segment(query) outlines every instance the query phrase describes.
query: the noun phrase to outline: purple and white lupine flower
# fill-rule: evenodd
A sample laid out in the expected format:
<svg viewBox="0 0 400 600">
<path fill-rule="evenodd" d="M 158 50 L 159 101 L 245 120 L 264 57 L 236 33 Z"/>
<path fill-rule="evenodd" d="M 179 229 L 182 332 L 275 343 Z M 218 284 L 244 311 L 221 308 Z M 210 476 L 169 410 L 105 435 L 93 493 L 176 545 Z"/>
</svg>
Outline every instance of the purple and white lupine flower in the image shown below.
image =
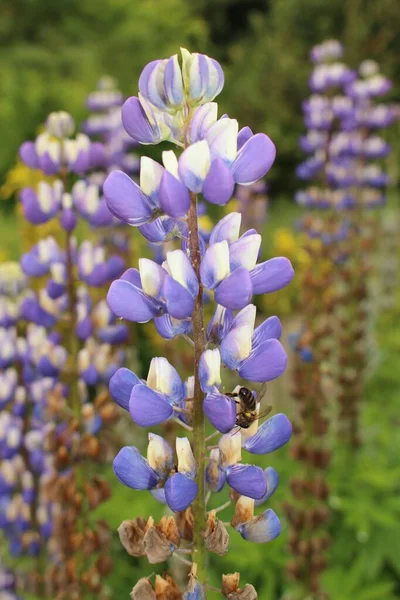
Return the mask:
<svg viewBox="0 0 400 600">
<path fill-rule="evenodd" d="M 232 213 L 221 219 L 211 232 L 200 231 L 196 196 L 200 194 L 210 203 L 224 205 L 231 199 L 236 184 L 249 186 L 257 183 L 270 169 L 275 159 L 275 146 L 266 134 L 254 134 L 248 126 L 240 129 L 236 120 L 225 116 L 218 119 L 218 107 L 214 100 L 223 87 L 223 70 L 213 59 L 182 50 L 182 60 L 177 56 L 151 62 L 143 71 L 139 81 L 139 95 L 128 99 L 122 109 L 122 120 L 127 133 L 138 142 L 149 145 L 169 140 L 184 150 L 179 156 L 172 150 L 163 151 L 162 164 L 142 156 L 139 184 L 120 170 L 110 173 L 104 184 L 104 195 L 110 212 L 124 223 L 138 227 L 145 238 L 158 245 L 177 237 L 182 247 L 166 253 L 162 264 L 143 258 L 139 259 L 138 269 L 130 268 L 111 285 L 107 298 L 110 309 L 120 318 L 141 323 L 154 319 L 159 334 L 169 340 L 180 334 L 195 350 L 194 374 L 184 383 L 176 369 L 163 357 L 153 358 L 146 382 L 127 368 L 119 368 L 110 379 L 110 392 L 116 403 L 129 412 L 134 422 L 142 427 L 151 427 L 172 420 L 188 431 L 188 437 L 176 439 L 176 461 L 168 443 L 152 433 L 146 459 L 135 446 L 123 448 L 114 460 L 114 471 L 121 482 L 135 489 L 148 490 L 174 512 L 181 513 L 190 507 L 194 515 L 193 550 L 198 569 L 198 592 L 189 588 L 186 597 L 202 597 L 205 578 L 204 561 L 206 538 L 206 489 L 211 493 L 221 491 L 226 484 L 239 496 L 253 499 L 249 518 L 238 525 L 237 530 L 244 538 L 258 542 L 271 540 L 279 534 L 279 520 L 270 510 L 254 517 L 254 502 L 265 503 L 277 488 L 277 471 L 242 462 L 242 453 L 265 454 L 275 451 L 289 441 L 292 429 L 285 415 L 278 413 L 262 424 L 261 397 L 239 384 L 232 393 L 225 392 L 222 364 L 247 382 L 264 383 L 282 375 L 288 358 L 280 342 L 281 324 L 275 316 L 256 326 L 256 307 L 252 303 L 253 295 L 273 292 L 286 286 L 294 276 L 292 266 L 286 258 L 278 257 L 259 263 L 262 236 L 252 229 L 240 236 L 241 214 Z M 205 288 L 216 303 L 214 315 L 206 328 L 203 311 Z M 205 415 L 214 430 L 210 437 L 222 434 L 208 456 L 205 437 Z M 336 67 L 329 78 L 350 80 L 350 74 Z M 254 410 L 244 409 L 241 389 L 245 391 Z M 325 120 L 329 123 L 335 116 L 330 113 Z M 224 554 L 227 548 L 220 548 L 215 552 Z M 249 423 L 242 421 L 247 414 Z"/>
</svg>

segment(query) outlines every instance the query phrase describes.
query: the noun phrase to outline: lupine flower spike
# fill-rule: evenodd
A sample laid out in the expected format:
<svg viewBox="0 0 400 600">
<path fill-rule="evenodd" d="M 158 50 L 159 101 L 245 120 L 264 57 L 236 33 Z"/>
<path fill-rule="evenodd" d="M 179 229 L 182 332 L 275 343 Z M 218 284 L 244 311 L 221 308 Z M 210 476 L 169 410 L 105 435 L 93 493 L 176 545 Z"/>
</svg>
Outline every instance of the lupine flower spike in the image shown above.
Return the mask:
<svg viewBox="0 0 400 600">
<path fill-rule="evenodd" d="M 229 535 L 217 508 L 207 510 L 210 495 L 227 487 L 233 508 L 232 529 L 248 542 L 265 543 L 280 535 L 279 517 L 269 508 L 258 514 L 257 506 L 268 501 L 278 485 L 278 474 L 270 467 L 264 469 L 251 463 L 251 455 L 273 453 L 288 442 L 293 428 L 285 415 L 277 414 L 262 422 L 261 397 L 246 387 L 248 381 L 261 385 L 283 374 L 288 359 L 280 342 L 281 324 L 275 316 L 258 323 L 252 296 L 272 292 L 286 286 L 294 276 L 292 266 L 284 256 L 259 262 L 261 236 L 253 229 L 241 232 L 241 213 L 227 213 L 206 237 L 199 228 L 198 198 L 222 206 L 231 199 L 236 184 L 250 186 L 265 176 L 275 160 L 275 146 L 267 135 L 239 127 L 237 120 L 224 116 L 219 118 L 216 97 L 223 89 L 224 75 L 219 63 L 209 57 L 182 49 L 181 55 L 151 62 L 140 75 L 138 96 L 127 99 L 122 109 L 122 120 L 128 134 L 142 145 L 170 141 L 182 149 L 179 155 L 173 150 L 162 151 L 162 164 L 143 155 L 138 184 L 120 170 L 112 171 L 103 185 L 108 208 L 119 220 L 139 229 L 147 240 L 161 244 L 175 238 L 181 247 L 168 251 L 162 264 L 141 257 L 138 268 L 131 266 L 111 285 L 106 299 L 113 313 L 126 320 L 144 324 L 153 319 L 159 334 L 168 340 L 183 335 L 193 348 L 193 365 L 187 381 L 165 357 L 153 357 L 146 380 L 124 367 L 116 371 L 110 382 L 110 391 L 116 403 L 128 412 L 138 426 L 151 428 L 166 422 L 180 423 L 185 433 L 172 444 L 151 430 L 145 457 L 136 445 L 123 447 L 114 460 L 114 473 L 123 484 L 142 493 L 148 491 L 158 500 L 167 504 L 173 514 L 156 525 L 151 516 L 124 522 L 119 529 L 122 544 L 132 556 L 146 555 L 150 563 L 159 562 L 183 552 L 192 556 L 191 575 L 184 599 L 199 600 L 206 597 L 207 573 L 205 563 L 207 550 L 222 555 L 228 551 Z M 175 590 L 176 583 L 167 575 L 152 582 L 142 577 L 133 589 L 131 598 L 156 598 L 162 589 Z M 223 583 L 222 592 L 229 598 L 245 598 L 236 581 Z M 209 301 L 215 301 L 215 314 L 207 325 L 204 320 L 205 293 Z M 239 385 L 231 392 L 226 391 L 225 374 L 231 372 Z M 220 437 L 207 449 L 206 428 Z"/>
</svg>

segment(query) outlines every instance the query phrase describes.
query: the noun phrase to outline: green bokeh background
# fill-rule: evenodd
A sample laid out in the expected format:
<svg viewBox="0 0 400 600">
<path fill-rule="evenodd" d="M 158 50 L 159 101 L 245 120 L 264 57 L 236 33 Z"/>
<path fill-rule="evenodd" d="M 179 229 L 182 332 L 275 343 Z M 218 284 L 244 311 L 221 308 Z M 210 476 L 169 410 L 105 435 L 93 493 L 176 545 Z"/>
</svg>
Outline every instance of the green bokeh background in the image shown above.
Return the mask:
<svg viewBox="0 0 400 600">
<path fill-rule="evenodd" d="M 272 207 L 264 238 L 264 255 L 272 254 L 272 236 L 277 227 L 291 227 L 299 210 L 290 202 L 296 185 L 295 166 L 302 159 L 296 142 L 303 129 L 300 101 L 306 96 L 309 71 L 308 52 L 312 45 L 332 36 L 346 44 L 346 59 L 353 68 L 366 57 L 378 60 L 384 73 L 394 79 L 391 101 L 400 101 L 400 0 L 238 0 L 32 0 L 0 0 L 0 184 L 14 164 L 20 143 L 35 136 L 37 127 L 51 110 L 67 109 L 79 123 L 86 117 L 85 99 L 102 74 L 114 75 L 125 95 L 136 94 L 138 75 L 148 61 L 176 53 L 180 46 L 212 55 L 223 64 L 227 81 L 219 102 L 222 110 L 239 119 L 239 123 L 268 133 L 277 146 L 278 158 L 268 178 L 271 188 Z M 339 440 L 335 444 L 335 456 L 330 474 L 333 544 L 330 563 L 324 582 L 332 600 L 390 600 L 400 597 L 400 366 L 400 297 L 394 309 L 379 316 L 376 327 L 379 344 L 378 369 L 369 377 L 362 417 L 364 445 L 358 456 L 349 458 Z M 251 546 L 232 533 L 229 555 L 223 558 L 211 557 L 210 573 L 213 585 L 217 585 L 221 572 L 242 571 L 244 580 L 254 583 L 262 600 L 281 600 L 290 586 L 285 574 L 287 526 L 284 520 L 282 538 L 267 546 Z M 146 493 L 135 493 L 114 482 L 110 469 L 105 473 L 113 483 L 113 498 L 95 515 L 106 519 L 115 531 L 121 520 L 145 514 L 160 515 L 160 509 Z M 113 549 L 115 568 L 109 582 L 116 600 L 126 599 L 135 581 L 155 569 L 141 560 L 131 559 L 123 550 L 115 534 Z M 12 197 L 6 197 L 0 208 L 0 250 L 11 258 L 19 257 L 19 241 Z M 282 484 L 270 504 L 281 515 L 280 503 L 288 496 L 288 479 L 297 469 L 284 448 L 270 463 L 280 471 Z M 394 150 L 388 166 L 396 183 L 399 154 L 398 126 L 389 135 Z M 282 390 L 275 407 L 284 406 L 289 415 L 294 409 Z M 391 194 L 391 210 L 398 211 L 398 190 L 394 184 Z M 220 597 L 210 592 L 209 599 Z"/>
</svg>

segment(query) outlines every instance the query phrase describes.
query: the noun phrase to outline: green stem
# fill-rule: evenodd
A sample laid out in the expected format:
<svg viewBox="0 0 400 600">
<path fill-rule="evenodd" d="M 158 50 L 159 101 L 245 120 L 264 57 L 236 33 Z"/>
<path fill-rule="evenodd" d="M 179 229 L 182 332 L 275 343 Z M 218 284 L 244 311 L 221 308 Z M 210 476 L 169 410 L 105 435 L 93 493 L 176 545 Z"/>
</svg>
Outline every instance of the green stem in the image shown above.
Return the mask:
<svg viewBox="0 0 400 600">
<path fill-rule="evenodd" d="M 191 194 L 191 203 L 188 215 L 189 241 L 190 260 L 199 281 L 199 292 L 195 301 L 195 305 L 192 315 L 192 330 L 194 345 L 194 391 L 193 414 L 193 450 L 197 468 L 197 475 L 196 480 L 198 487 L 198 496 L 193 504 L 194 526 L 194 542 L 192 558 L 197 565 L 197 576 L 200 583 L 205 584 L 207 579 L 206 566 L 206 551 L 204 535 L 206 523 L 205 480 L 205 423 L 203 407 L 204 394 L 201 389 L 199 377 L 199 364 L 201 355 L 204 350 L 204 326 L 203 303 L 203 290 L 200 280 L 200 266 L 201 258 L 199 242 L 196 194 Z"/>
</svg>

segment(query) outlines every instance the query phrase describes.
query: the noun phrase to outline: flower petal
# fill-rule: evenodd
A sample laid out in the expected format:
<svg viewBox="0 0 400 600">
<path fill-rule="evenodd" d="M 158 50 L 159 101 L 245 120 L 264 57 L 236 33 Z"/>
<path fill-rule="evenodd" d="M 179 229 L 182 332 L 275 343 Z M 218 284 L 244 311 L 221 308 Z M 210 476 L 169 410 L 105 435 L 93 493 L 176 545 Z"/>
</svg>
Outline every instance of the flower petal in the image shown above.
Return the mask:
<svg viewBox="0 0 400 600">
<path fill-rule="evenodd" d="M 152 115 L 147 113 L 145 109 L 145 103 L 140 101 L 138 97 L 131 97 L 126 100 L 122 107 L 121 116 L 123 125 L 128 134 L 134 139 L 143 144 L 154 144 L 160 142 L 162 137 L 156 122 L 152 119 Z"/>
<path fill-rule="evenodd" d="M 286 444 L 290 439 L 292 432 L 292 425 L 287 417 L 282 413 L 280 413 L 275 415 L 263 423 L 258 429 L 256 434 L 246 440 L 243 446 L 247 451 L 256 454 L 267 454 L 276 450 Z"/>
<path fill-rule="evenodd" d="M 195 143 L 186 148 L 179 159 L 179 176 L 182 182 L 194 193 L 200 193 L 210 168 L 211 163 L 210 150 L 208 144 L 204 139 Z"/>
<path fill-rule="evenodd" d="M 214 392 L 209 394 L 205 397 L 203 406 L 205 415 L 213 426 L 222 433 L 227 433 L 232 430 L 236 422 L 236 404 L 233 399 L 225 395 Z"/>
<path fill-rule="evenodd" d="M 232 212 L 227 215 L 220 220 L 214 228 L 210 236 L 210 245 L 226 240 L 229 244 L 237 240 L 239 236 L 242 215 L 238 212 Z"/>
<path fill-rule="evenodd" d="M 126 410 L 129 410 L 129 403 L 132 390 L 134 386 L 141 383 L 141 380 L 133 372 L 126 368 L 119 368 L 116 372 L 110 379 L 109 386 L 110 393 L 114 401 L 120 406 Z"/>
<path fill-rule="evenodd" d="M 232 165 L 232 174 L 236 183 L 244 185 L 253 183 L 265 176 L 271 167 L 275 159 L 276 153 L 276 147 L 267 135 L 261 133 L 255 135 L 247 140 L 238 153 Z"/>
<path fill-rule="evenodd" d="M 168 478 L 165 484 L 165 499 L 170 509 L 175 512 L 180 512 L 186 510 L 196 498 L 198 491 L 197 483 L 189 477 L 181 473 L 176 473 L 169 478 Z"/>
<path fill-rule="evenodd" d="M 229 259 L 229 249 L 227 241 L 222 241 L 217 243 L 210 245 L 206 251 L 200 266 L 200 272 L 201 280 L 205 288 L 209 289 L 213 289 L 230 274 Z"/>
<path fill-rule="evenodd" d="M 132 418 L 136 423 L 142 427 L 148 427 L 160 424 L 168 420 L 173 414 L 173 409 L 166 396 L 153 390 L 146 385 L 142 384 L 137 384 L 132 390 L 129 406 L 129 411 Z"/>
<path fill-rule="evenodd" d="M 221 364 L 221 359 L 219 349 L 209 349 L 203 352 L 200 358 L 199 365 L 199 377 L 202 390 L 206 393 L 209 393 L 213 391 L 215 387 L 219 387 L 221 384 L 221 376 L 220 372 Z"/>
<path fill-rule="evenodd" d="M 162 437 L 153 433 L 149 433 L 148 437 L 149 441 L 147 449 L 147 459 L 150 467 L 163 479 L 165 479 L 174 466 L 174 455 L 173 450 L 169 443 Z"/>
<path fill-rule="evenodd" d="M 177 282 L 190 292 L 191 295 L 194 299 L 197 295 L 199 290 L 199 283 L 195 272 L 188 257 L 181 249 L 179 249 L 168 252 L 166 258 L 170 275 Z"/>
<path fill-rule="evenodd" d="M 136 447 L 130 447 L 126 446 L 121 449 L 113 461 L 113 470 L 118 479 L 125 485 L 137 490 L 149 490 L 156 486 L 159 481 L 159 477 L 155 471 L 150 467 L 146 459 L 140 453 Z"/>
<path fill-rule="evenodd" d="M 216 157 L 212 162 L 202 187 L 202 192 L 205 199 L 210 203 L 223 206 L 230 200 L 233 194 L 235 183 L 231 171 L 222 158 Z"/>
<path fill-rule="evenodd" d="M 165 301 L 167 312 L 173 317 L 177 319 L 185 319 L 190 317 L 194 308 L 194 300 L 191 294 L 179 283 L 169 276 L 167 276 L 164 281 L 162 294 Z"/>
<path fill-rule="evenodd" d="M 255 543 L 266 543 L 275 539 L 280 535 L 281 529 L 280 521 L 275 513 L 272 509 L 267 509 L 265 512 L 246 523 L 240 523 L 236 529 L 245 540 Z"/>
<path fill-rule="evenodd" d="M 231 370 L 237 370 L 245 359 L 250 355 L 252 348 L 252 324 L 245 324 L 237 327 L 232 327 L 228 334 L 223 338 L 220 350 L 223 363 Z"/>
<path fill-rule="evenodd" d="M 255 294 L 262 294 L 276 291 L 288 285 L 294 276 L 294 271 L 290 261 L 284 257 L 276 257 L 259 264 L 251 271 L 251 277 L 253 288 Z"/>
<path fill-rule="evenodd" d="M 168 215 L 174 217 L 179 217 L 183 216 L 188 212 L 190 205 L 190 196 L 187 187 L 179 181 L 179 180 L 166 170 L 165 170 L 161 181 L 160 190 L 160 204 L 164 212 Z"/>
<path fill-rule="evenodd" d="M 159 299 L 164 280 L 167 275 L 166 271 L 157 263 L 147 258 L 139 258 L 139 268 L 142 287 L 144 293 L 156 299 Z"/>
<path fill-rule="evenodd" d="M 177 371 L 169 362 L 165 357 L 154 357 L 151 361 L 148 373 L 147 381 L 147 385 L 151 388 L 167 396 L 173 404 L 178 403 L 184 398 L 184 385 Z"/>
<path fill-rule="evenodd" d="M 263 342 L 269 339 L 280 339 L 282 331 L 282 326 L 280 321 L 277 316 L 271 316 L 255 329 L 252 339 L 252 346 L 254 350 L 258 346 Z"/>
<path fill-rule="evenodd" d="M 287 356 L 281 344 L 278 340 L 272 339 L 262 343 L 253 350 L 247 359 L 245 359 L 238 370 L 240 376 L 245 379 L 255 382 L 266 382 L 276 378 L 283 374 L 287 365 Z"/>
<path fill-rule="evenodd" d="M 182 75 L 178 59 L 178 55 L 176 54 L 169 58 L 165 66 L 164 79 L 164 86 L 165 94 L 169 104 L 172 106 L 180 106 L 183 101 L 183 86 Z"/>
<path fill-rule="evenodd" d="M 267 483 L 267 491 L 265 495 L 262 499 L 257 500 L 255 503 L 256 506 L 259 506 L 266 502 L 275 492 L 279 484 L 279 475 L 277 471 L 272 467 L 268 467 L 264 470 L 265 474 Z"/>
<path fill-rule="evenodd" d="M 147 322 L 156 316 L 162 315 L 162 309 L 161 305 L 151 298 L 150 298 L 141 290 L 125 280 L 121 279 L 113 282 L 111 285 L 107 295 L 107 302 L 110 308 L 116 316 L 135 322 L 143 323 Z"/>
<path fill-rule="evenodd" d="M 209 128 L 216 122 L 217 118 L 218 105 L 214 102 L 210 102 L 198 107 L 194 112 L 190 124 L 190 139 L 192 144 L 200 140 L 204 139 Z"/>
<path fill-rule="evenodd" d="M 250 272 L 256 265 L 261 244 L 261 235 L 257 234 L 252 234 L 243 236 L 239 239 L 231 244 L 229 248 L 230 260 L 230 267 L 232 271 L 239 267 L 244 267 Z"/>
<path fill-rule="evenodd" d="M 232 273 L 219 284 L 215 291 L 215 301 L 221 305 L 232 310 L 239 310 L 249 304 L 251 300 L 253 292 L 252 284 L 249 272 L 241 266 Z"/>
<path fill-rule="evenodd" d="M 239 130 L 237 138 L 237 148 L 238 152 L 249 139 L 254 135 L 250 127 L 246 126 Z"/>
<path fill-rule="evenodd" d="M 166 314 L 160 317 L 156 317 L 154 320 L 155 325 L 158 332 L 164 339 L 170 340 L 177 336 L 190 333 L 192 328 L 191 320 L 179 320 L 175 319 L 168 314 Z"/>
<path fill-rule="evenodd" d="M 118 170 L 111 172 L 104 183 L 103 188 L 105 199 L 106 197 L 107 206 L 111 213 L 119 219 L 126 222 L 131 225 L 139 226 L 150 221 L 153 211 L 147 197 L 136 183 L 126 174 Z"/>
<path fill-rule="evenodd" d="M 263 497 L 267 491 L 267 487 L 265 474 L 261 467 L 253 465 L 235 464 L 226 468 L 226 478 L 228 485 L 241 495 L 244 495 L 250 498 L 259 499 Z"/>
</svg>

